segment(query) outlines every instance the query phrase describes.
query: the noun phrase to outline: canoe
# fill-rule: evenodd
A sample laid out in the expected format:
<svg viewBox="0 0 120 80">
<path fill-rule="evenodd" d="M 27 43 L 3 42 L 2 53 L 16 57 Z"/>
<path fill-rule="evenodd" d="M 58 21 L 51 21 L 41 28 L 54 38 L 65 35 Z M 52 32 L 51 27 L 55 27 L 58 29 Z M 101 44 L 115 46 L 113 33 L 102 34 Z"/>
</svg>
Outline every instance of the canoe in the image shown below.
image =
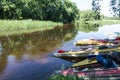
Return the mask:
<svg viewBox="0 0 120 80">
<path fill-rule="evenodd" d="M 88 58 L 88 55 L 99 55 L 97 54 L 102 55 L 109 54 L 114 51 L 120 52 L 120 47 L 113 47 L 111 48 L 106 49 L 102 49 L 98 50 L 100 49 L 89 50 L 75 51 L 68 51 L 60 50 L 56 53 L 53 54 L 55 57 L 63 59 L 69 61 L 74 62 L 78 62 Z"/>
<path fill-rule="evenodd" d="M 108 79 L 115 77 L 113 78 L 117 78 L 114 80 L 118 79 L 118 76 L 120 79 L 120 67 L 112 68 L 105 68 L 101 67 L 97 68 L 95 67 L 91 67 L 93 68 L 85 68 L 82 70 L 78 70 L 77 68 L 77 70 L 74 68 L 70 68 L 66 70 L 59 71 L 59 73 L 65 76 L 68 75 L 78 75 L 76 76 L 87 78 L 88 80 L 91 78 L 89 77 L 94 77 L 95 79 L 99 78 L 101 80 L 105 80 L 103 79 L 107 80 L 105 79 L 110 80 Z"/>
<path fill-rule="evenodd" d="M 91 65 L 98 63 L 96 59 L 90 59 L 92 60 L 86 59 L 85 60 L 78 62 L 72 65 L 72 67 L 78 67 L 87 66 L 93 64 Z"/>
<path fill-rule="evenodd" d="M 77 46 L 81 46 L 92 45 L 96 45 L 100 44 L 98 45 L 103 44 L 107 44 L 107 41 L 100 39 L 81 39 L 83 40 L 79 40 L 75 42 L 76 47 Z"/>
<path fill-rule="evenodd" d="M 64 60 L 66 60 L 72 62 L 78 62 L 88 58 L 88 55 L 87 57 L 88 54 L 84 55 L 86 54 L 82 54 L 78 52 L 67 52 L 63 53 L 62 54 L 60 53 L 56 53 L 52 54 L 57 58 L 60 58 Z M 78 53 L 78 54 L 77 55 L 77 53 Z"/>
<path fill-rule="evenodd" d="M 73 68 L 81 70 L 85 68 L 89 68 L 88 67 L 90 68 L 95 67 L 101 67 L 102 65 L 98 63 L 99 62 L 95 59 L 90 59 L 92 60 L 86 59 L 85 60 L 75 63 L 70 67 Z"/>
<path fill-rule="evenodd" d="M 72 65 L 72 67 L 76 68 L 75 67 L 80 67 L 81 68 L 81 67 L 89 67 L 96 64 L 100 64 L 102 66 L 107 68 L 118 67 L 118 65 L 119 63 L 117 63 L 116 61 L 113 60 L 113 58 L 109 58 L 109 56 L 106 55 L 96 55 L 96 56 L 91 56 L 88 59 L 85 59 L 85 60 L 78 62 Z M 119 56 L 119 53 L 113 53 L 113 54 L 110 54 L 114 56 L 116 55 L 116 56 Z M 114 55 L 114 54 L 116 54 Z M 107 57 L 106 56 L 107 56 Z M 118 58 L 119 58 L 119 57 Z"/>
<path fill-rule="evenodd" d="M 77 63 L 73 64 L 73 66 L 68 68 L 69 69 L 59 71 L 59 73 L 65 76 L 68 75 L 78 75 L 76 76 L 87 78 L 85 77 L 89 78 L 91 77 L 98 78 L 102 78 L 100 79 L 104 80 L 106 77 L 107 79 L 108 80 L 108 78 L 113 77 L 118 78 L 119 77 L 120 79 L 120 67 L 116 66 L 111 66 L 114 64 L 110 64 L 110 66 L 111 67 L 107 67 L 102 64 L 102 65 L 98 62 L 100 61 L 96 59 L 101 56 L 97 55 L 99 56 L 95 59 L 94 56 L 91 60 L 91 61 L 87 59 Z M 99 58 L 101 62 L 106 64 L 106 63 L 107 58 L 106 61 L 104 57 L 101 61 L 101 58 Z M 108 63 L 110 62 L 108 60 L 107 64 L 109 65 Z"/>
<path fill-rule="evenodd" d="M 95 45 L 110 45 L 119 44 L 120 42 L 120 37 L 118 37 L 114 39 L 84 39 L 76 41 L 75 44 L 77 46 L 82 46 Z"/>
</svg>

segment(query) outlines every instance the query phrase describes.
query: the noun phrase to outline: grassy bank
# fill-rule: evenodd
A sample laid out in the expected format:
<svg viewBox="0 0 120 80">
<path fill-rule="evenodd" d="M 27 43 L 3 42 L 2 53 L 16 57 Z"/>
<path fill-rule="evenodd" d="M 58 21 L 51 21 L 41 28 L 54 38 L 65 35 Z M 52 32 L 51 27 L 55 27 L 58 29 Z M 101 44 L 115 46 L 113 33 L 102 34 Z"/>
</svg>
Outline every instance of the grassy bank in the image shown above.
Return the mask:
<svg viewBox="0 0 120 80">
<path fill-rule="evenodd" d="M 27 33 L 37 31 L 42 31 L 47 29 L 51 29 L 55 27 L 55 26 L 59 26 L 63 24 L 61 23 L 60 23 L 49 21 L 40 21 L 26 20 L 0 20 L 0 36 L 3 35 L 9 35 L 16 34 Z"/>
<path fill-rule="evenodd" d="M 86 22 L 94 24 L 97 23 L 95 24 L 105 25 L 118 24 L 120 24 L 120 20 L 98 20 L 94 21 L 88 21 Z"/>
</svg>

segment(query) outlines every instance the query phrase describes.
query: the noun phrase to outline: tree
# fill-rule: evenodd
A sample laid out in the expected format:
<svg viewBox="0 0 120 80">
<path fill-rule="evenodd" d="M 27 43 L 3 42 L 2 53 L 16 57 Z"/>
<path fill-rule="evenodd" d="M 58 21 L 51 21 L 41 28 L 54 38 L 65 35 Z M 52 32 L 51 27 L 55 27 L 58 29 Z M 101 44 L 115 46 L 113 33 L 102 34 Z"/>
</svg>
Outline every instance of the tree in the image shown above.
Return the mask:
<svg viewBox="0 0 120 80">
<path fill-rule="evenodd" d="M 118 16 L 120 20 L 120 0 L 111 0 L 110 2 L 110 6 L 111 10 L 110 8 L 111 11 L 114 16 Z"/>
<path fill-rule="evenodd" d="M 101 0 L 92 0 L 92 9 L 95 13 L 95 18 L 96 20 L 100 20 L 100 9 L 101 5 L 100 7 L 100 1 L 103 1 Z"/>
<path fill-rule="evenodd" d="M 95 12 L 91 10 L 83 10 L 85 11 L 80 11 L 80 19 L 86 21 L 92 21 L 97 19 L 95 18 L 96 16 Z"/>
<path fill-rule="evenodd" d="M 63 22 L 66 23 L 71 23 L 69 22 L 73 21 L 79 17 L 79 11 L 75 3 L 72 2 L 68 0 L 64 0 L 64 3 L 62 8 L 63 10 L 62 9 L 62 14 Z"/>
<path fill-rule="evenodd" d="M 110 8 L 111 14 L 112 14 L 117 17 L 118 16 L 120 20 L 120 0 L 111 0 L 110 3 Z M 100 2 L 104 0 L 92 0 L 92 6 L 93 8 L 92 9 L 96 12 L 97 10 L 99 16 L 100 8 Z"/>
<path fill-rule="evenodd" d="M 0 0 L 0 19 L 15 19 L 19 20 L 24 19 L 42 20 L 47 20 L 58 21 L 62 21 L 66 23 L 67 23 L 74 21 L 77 17 L 78 19 L 79 12 L 78 8 L 77 8 L 75 3 L 74 3 L 69 0 Z"/>
</svg>

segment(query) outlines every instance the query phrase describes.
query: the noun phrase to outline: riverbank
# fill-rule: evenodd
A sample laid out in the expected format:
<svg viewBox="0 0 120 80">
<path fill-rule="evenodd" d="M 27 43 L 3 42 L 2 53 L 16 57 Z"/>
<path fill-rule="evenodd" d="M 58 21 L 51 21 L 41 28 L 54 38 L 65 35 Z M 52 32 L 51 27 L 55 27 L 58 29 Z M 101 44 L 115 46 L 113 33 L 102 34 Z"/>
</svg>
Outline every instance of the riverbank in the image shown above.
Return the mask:
<svg viewBox="0 0 120 80">
<path fill-rule="evenodd" d="M 120 20 L 100 20 L 92 21 L 88 21 L 78 20 L 80 21 L 76 21 L 76 25 L 78 28 L 78 30 L 84 32 L 97 31 L 100 26 L 107 25 L 120 24 Z"/>
<path fill-rule="evenodd" d="M 88 23 L 89 24 L 93 24 L 106 25 L 119 24 L 120 24 L 120 20 L 101 20 L 89 21 L 78 20 L 77 22 L 76 20 L 77 24 L 84 24 Z"/>
<path fill-rule="evenodd" d="M 56 26 L 64 25 L 62 23 L 58 22 L 47 21 L 43 21 L 29 20 L 0 20 L 0 36 L 5 35 L 20 34 L 24 33 L 28 33 L 36 31 L 42 31 L 47 29 L 51 29 L 55 27 Z"/>
<path fill-rule="evenodd" d="M 57 22 L 47 21 L 43 21 L 29 20 L 0 20 L 0 36 L 11 35 L 16 34 L 29 33 L 37 31 L 41 31 L 54 28 L 55 26 L 59 26 L 63 25 L 63 23 Z M 87 27 L 89 23 L 90 25 L 88 26 L 94 25 L 92 24 L 104 25 L 119 24 L 120 24 L 120 20 L 97 20 L 99 21 L 95 20 L 97 21 L 76 21 L 79 26 L 82 27 L 82 30 L 86 24 L 86 22 L 87 24 L 88 22 Z M 86 28 L 84 29 L 88 31 L 86 32 L 90 31 L 86 29 Z M 81 28 L 80 29 L 81 31 Z"/>
<path fill-rule="evenodd" d="M 120 24 L 120 20 L 98 20 L 94 21 L 86 21 L 89 23 L 93 24 L 106 25 L 119 24 Z"/>
</svg>

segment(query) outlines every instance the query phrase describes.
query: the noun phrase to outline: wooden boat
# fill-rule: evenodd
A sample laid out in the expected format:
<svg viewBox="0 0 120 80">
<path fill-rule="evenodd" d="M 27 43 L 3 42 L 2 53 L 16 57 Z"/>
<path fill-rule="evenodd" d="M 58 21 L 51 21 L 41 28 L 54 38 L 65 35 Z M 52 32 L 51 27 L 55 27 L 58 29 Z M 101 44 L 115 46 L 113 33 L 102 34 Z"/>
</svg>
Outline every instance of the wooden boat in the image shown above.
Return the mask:
<svg viewBox="0 0 120 80">
<path fill-rule="evenodd" d="M 88 58 L 88 55 L 99 55 L 97 54 L 102 55 L 109 54 L 114 51 L 116 51 L 120 52 L 120 47 L 116 46 L 114 47 L 113 47 L 105 49 L 97 49 L 89 50 L 75 51 L 68 51 L 60 50 L 56 53 L 53 54 L 55 57 L 63 59 L 69 61 L 74 62 L 78 62 Z"/>
</svg>

